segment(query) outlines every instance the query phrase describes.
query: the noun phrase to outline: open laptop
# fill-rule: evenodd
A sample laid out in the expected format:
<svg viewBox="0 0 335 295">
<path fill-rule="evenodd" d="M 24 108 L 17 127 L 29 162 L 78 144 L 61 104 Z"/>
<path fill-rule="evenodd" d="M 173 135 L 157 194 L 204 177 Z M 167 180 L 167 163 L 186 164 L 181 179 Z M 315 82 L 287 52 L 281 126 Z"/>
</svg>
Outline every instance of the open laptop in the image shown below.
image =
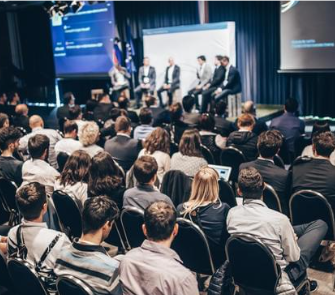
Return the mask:
<svg viewBox="0 0 335 295">
<path fill-rule="evenodd" d="M 216 165 L 208 165 L 209 167 L 214 169 L 218 172 L 220 179 L 221 179 L 228 182 L 231 172 L 232 168 L 231 167 Z"/>
</svg>

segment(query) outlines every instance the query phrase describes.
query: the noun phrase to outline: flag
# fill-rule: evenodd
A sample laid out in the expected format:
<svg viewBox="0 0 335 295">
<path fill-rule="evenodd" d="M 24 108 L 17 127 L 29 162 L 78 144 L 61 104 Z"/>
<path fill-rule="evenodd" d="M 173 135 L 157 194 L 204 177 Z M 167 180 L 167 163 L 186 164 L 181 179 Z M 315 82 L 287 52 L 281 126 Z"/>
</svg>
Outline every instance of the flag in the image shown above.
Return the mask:
<svg viewBox="0 0 335 295">
<path fill-rule="evenodd" d="M 113 57 L 113 64 L 119 63 L 117 64 L 122 65 L 123 61 L 122 63 L 122 53 L 120 47 L 120 40 L 117 38 L 114 39 Z"/>
<path fill-rule="evenodd" d="M 126 67 L 129 73 L 131 73 L 136 72 L 136 68 L 134 63 L 133 58 L 135 56 L 135 52 L 131 30 L 130 26 L 128 23 L 126 30 L 126 36 L 127 40 L 126 45 L 126 57 L 125 64 L 126 62 Z"/>
</svg>

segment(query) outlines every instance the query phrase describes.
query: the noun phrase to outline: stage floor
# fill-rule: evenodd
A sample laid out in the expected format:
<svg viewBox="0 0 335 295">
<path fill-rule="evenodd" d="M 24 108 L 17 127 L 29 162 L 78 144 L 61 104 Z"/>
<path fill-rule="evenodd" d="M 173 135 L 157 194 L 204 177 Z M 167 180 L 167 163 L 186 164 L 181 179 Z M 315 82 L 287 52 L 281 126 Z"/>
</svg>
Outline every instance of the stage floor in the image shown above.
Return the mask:
<svg viewBox="0 0 335 295">
<path fill-rule="evenodd" d="M 283 106 L 281 105 L 273 105 L 257 104 L 257 108 L 256 112 L 257 118 L 265 122 L 270 121 L 274 118 L 282 114 L 283 110 Z M 235 121 L 236 119 L 236 117 L 228 117 L 227 119 L 230 121 Z M 242 102 L 242 106 L 243 108 L 243 104 Z"/>
</svg>

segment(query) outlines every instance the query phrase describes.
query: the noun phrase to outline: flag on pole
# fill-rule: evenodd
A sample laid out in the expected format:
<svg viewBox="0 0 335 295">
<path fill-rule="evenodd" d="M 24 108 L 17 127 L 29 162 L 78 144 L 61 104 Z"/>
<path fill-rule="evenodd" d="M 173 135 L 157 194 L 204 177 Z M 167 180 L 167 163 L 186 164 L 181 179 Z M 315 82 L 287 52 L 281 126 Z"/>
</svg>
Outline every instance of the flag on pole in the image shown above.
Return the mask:
<svg viewBox="0 0 335 295">
<path fill-rule="evenodd" d="M 129 73 L 133 73 L 136 72 L 136 68 L 134 63 L 133 58 L 135 56 L 135 52 L 131 30 L 130 26 L 128 23 L 126 30 L 126 36 L 127 40 L 126 45 L 126 58 L 125 63 L 126 61 L 126 67 Z"/>
<path fill-rule="evenodd" d="M 120 41 L 118 37 L 114 38 L 114 42 L 113 55 L 113 64 L 119 63 L 117 64 L 122 65 L 123 61 L 122 60 L 122 52 L 120 46 Z"/>
</svg>

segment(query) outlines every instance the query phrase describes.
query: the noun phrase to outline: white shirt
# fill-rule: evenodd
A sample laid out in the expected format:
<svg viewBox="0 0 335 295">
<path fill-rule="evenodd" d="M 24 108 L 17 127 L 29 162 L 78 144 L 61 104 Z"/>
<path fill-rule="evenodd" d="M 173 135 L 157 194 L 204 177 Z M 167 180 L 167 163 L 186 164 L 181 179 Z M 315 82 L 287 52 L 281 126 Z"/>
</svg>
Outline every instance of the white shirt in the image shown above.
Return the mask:
<svg viewBox="0 0 335 295">
<path fill-rule="evenodd" d="M 146 76 L 146 78 L 149 74 L 149 70 L 150 66 L 144 66 L 144 76 Z"/>
<path fill-rule="evenodd" d="M 168 72 L 168 84 L 171 84 L 173 80 L 173 73 L 175 66 L 176 65 L 173 65 L 169 67 Z"/>
<path fill-rule="evenodd" d="M 228 81 L 229 71 L 231 66 L 229 63 L 226 67 L 225 78 L 223 84 L 225 87 L 227 85 Z"/>
<path fill-rule="evenodd" d="M 204 70 L 206 66 L 206 63 L 204 63 L 200 66 L 199 71 L 199 76 L 202 77 Z"/>
<path fill-rule="evenodd" d="M 99 146 L 95 144 L 85 147 L 82 146 L 80 149 L 81 150 L 86 151 L 90 156 L 92 158 L 97 154 L 100 152 L 104 151 L 104 149 Z"/>
<path fill-rule="evenodd" d="M 57 156 L 60 152 L 68 153 L 66 154 L 71 155 L 73 152 L 82 148 L 82 144 L 77 140 L 75 140 L 72 138 L 64 138 L 62 139 L 56 143 L 55 148 L 55 152 Z"/>
<path fill-rule="evenodd" d="M 78 182 L 72 185 L 65 185 L 65 186 L 60 184 L 60 180 L 56 180 L 54 187 L 54 190 L 60 190 L 67 194 L 74 199 L 77 203 L 78 204 L 79 203 L 82 209 L 87 198 L 87 190 L 88 186 L 87 183 L 82 182 Z"/>
</svg>

